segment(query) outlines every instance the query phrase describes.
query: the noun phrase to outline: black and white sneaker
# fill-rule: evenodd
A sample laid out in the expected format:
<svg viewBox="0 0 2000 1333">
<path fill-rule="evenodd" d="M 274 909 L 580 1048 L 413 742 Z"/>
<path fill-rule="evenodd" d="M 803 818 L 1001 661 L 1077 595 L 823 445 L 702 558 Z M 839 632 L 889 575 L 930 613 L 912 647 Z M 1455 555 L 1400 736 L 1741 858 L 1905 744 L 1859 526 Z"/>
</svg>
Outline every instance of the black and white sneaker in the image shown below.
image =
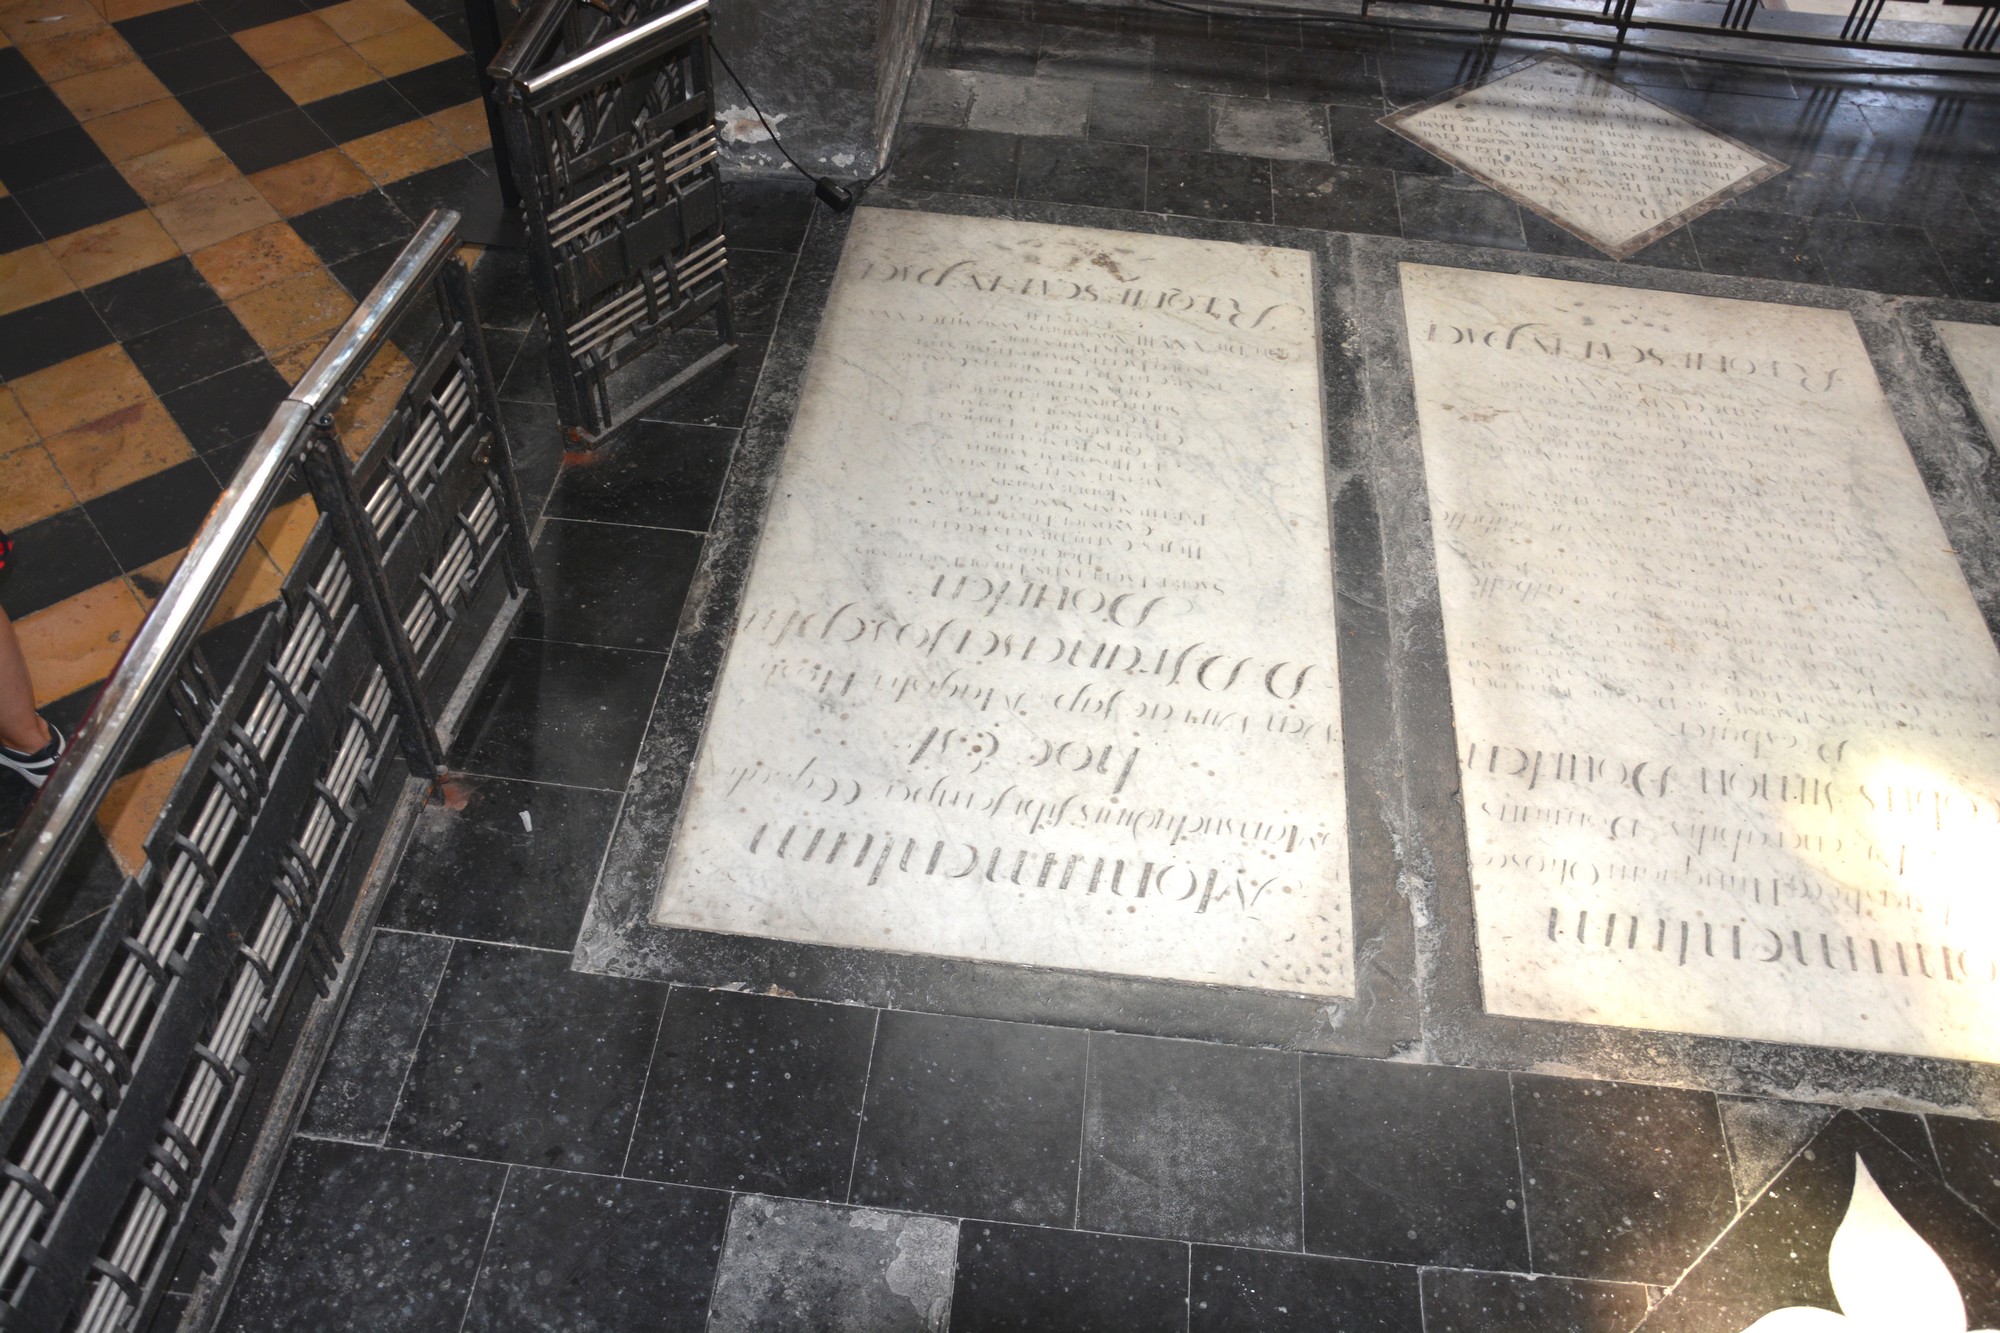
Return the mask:
<svg viewBox="0 0 2000 1333">
<path fill-rule="evenodd" d="M 32 754 L 25 754 L 0 745 L 0 766 L 18 774 L 35 788 L 41 788 L 66 749 L 66 741 L 59 729 L 52 722 L 49 726 L 51 738 L 48 744 Z"/>
</svg>

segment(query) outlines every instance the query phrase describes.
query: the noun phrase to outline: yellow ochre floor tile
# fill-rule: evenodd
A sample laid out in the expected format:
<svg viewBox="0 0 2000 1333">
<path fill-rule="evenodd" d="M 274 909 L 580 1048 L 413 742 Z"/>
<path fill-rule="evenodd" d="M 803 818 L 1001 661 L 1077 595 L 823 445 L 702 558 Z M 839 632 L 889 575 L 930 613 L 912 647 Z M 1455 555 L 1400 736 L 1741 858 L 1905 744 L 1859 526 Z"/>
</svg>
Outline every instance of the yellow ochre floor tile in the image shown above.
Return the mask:
<svg viewBox="0 0 2000 1333">
<path fill-rule="evenodd" d="M 149 211 L 141 210 L 58 238 L 50 247 L 63 267 L 79 287 L 89 287 L 178 256 L 181 250 Z"/>
<path fill-rule="evenodd" d="M 331 49 L 271 66 L 266 71 L 296 103 L 302 104 L 352 90 L 378 80 L 379 73 L 348 46 L 341 44 Z"/>
<path fill-rule="evenodd" d="M 0 314 L 5 314 L 60 297 L 75 289 L 73 282 L 54 253 L 47 245 L 32 245 L 0 255 Z"/>
<path fill-rule="evenodd" d="M 277 219 L 277 213 L 248 180 L 239 178 L 182 196 L 155 208 L 159 221 L 185 252 L 197 251 Z"/>
<path fill-rule="evenodd" d="M 42 706 L 103 680 L 117 663 L 144 614 L 141 602 L 122 578 L 110 580 L 14 622 L 25 654 L 34 667 L 37 706 Z"/>
<path fill-rule="evenodd" d="M 121 346 L 108 345 L 14 380 L 12 386 L 29 418 L 44 439 L 152 398 L 152 390 Z"/>
<path fill-rule="evenodd" d="M 352 43 L 354 51 L 386 77 L 392 77 L 464 54 L 456 43 L 428 21 L 424 21 Z"/>
<path fill-rule="evenodd" d="M 97 823 L 118 866 L 127 876 L 138 873 L 146 861 L 144 844 L 191 755 L 191 749 L 184 747 L 116 779 L 96 813 Z"/>
<path fill-rule="evenodd" d="M 88 122 L 84 127 L 112 162 L 121 163 L 175 144 L 202 137 L 201 126 L 173 99 L 163 99 Z"/>
<path fill-rule="evenodd" d="M 472 100 L 433 114 L 428 118 L 454 145 L 460 153 L 468 156 L 484 151 L 492 145 L 484 102 Z"/>
<path fill-rule="evenodd" d="M 346 144 L 345 151 L 359 167 L 379 184 L 387 184 L 460 158 L 461 154 L 448 139 L 426 120 L 417 120 L 381 131 Z"/>
<path fill-rule="evenodd" d="M 323 339 L 344 321 L 356 303 L 323 268 L 290 277 L 247 293 L 227 302 L 249 333 L 268 354 L 305 340 Z"/>
<path fill-rule="evenodd" d="M 155 398 L 121 409 L 45 440 L 45 447 L 71 489 L 82 500 L 91 500 L 195 456 L 185 437 L 163 405 Z"/>
<path fill-rule="evenodd" d="M 328 149 L 305 158 L 260 172 L 250 178 L 255 189 L 284 217 L 293 217 L 325 204 L 366 192 L 374 185 L 369 177 L 340 149 Z"/>
<path fill-rule="evenodd" d="M 237 179 L 240 173 L 224 152 L 209 138 L 204 136 L 189 139 L 133 158 L 119 165 L 120 172 L 148 204 L 160 205 L 188 194 Z"/>
<path fill-rule="evenodd" d="M 142 64 L 135 62 L 76 75 L 51 84 L 51 89 L 80 121 L 87 121 L 168 97 L 170 92 L 153 73 Z"/>
<path fill-rule="evenodd" d="M 344 40 L 316 15 L 302 14 L 237 33 L 235 39 L 238 45 L 260 65 L 268 68 L 342 46 Z"/>
<path fill-rule="evenodd" d="M 68 34 L 21 48 L 23 56 L 46 82 L 52 83 L 78 75 L 136 61 L 137 55 L 117 31 L 107 27 L 85 32 Z"/>
<path fill-rule="evenodd" d="M 345 0 L 318 12 L 320 18 L 345 41 L 351 44 L 372 36 L 408 26 L 423 19 L 422 14 L 404 0 Z"/>
<path fill-rule="evenodd" d="M 0 454 L 0 528 L 14 530 L 77 505 L 76 497 L 70 493 L 46 451 L 37 443 Z"/>
<path fill-rule="evenodd" d="M 36 442 L 40 439 L 11 389 L 0 385 L 0 456 Z"/>
<path fill-rule="evenodd" d="M 191 261 L 225 302 L 282 280 L 321 269 L 320 261 L 290 227 L 282 222 L 273 222 L 193 254 Z"/>
</svg>

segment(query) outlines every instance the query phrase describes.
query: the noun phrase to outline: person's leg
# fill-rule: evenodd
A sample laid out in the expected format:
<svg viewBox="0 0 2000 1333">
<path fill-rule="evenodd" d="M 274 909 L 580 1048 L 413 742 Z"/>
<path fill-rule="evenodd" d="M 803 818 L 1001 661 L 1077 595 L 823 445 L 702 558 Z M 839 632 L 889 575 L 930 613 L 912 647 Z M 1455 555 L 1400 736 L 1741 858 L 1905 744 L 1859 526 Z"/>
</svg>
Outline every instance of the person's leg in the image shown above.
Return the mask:
<svg viewBox="0 0 2000 1333">
<path fill-rule="evenodd" d="M 36 754 L 51 743 L 53 735 L 49 726 L 36 711 L 33 685 L 26 661 L 5 608 L 0 608 L 0 745 L 22 754 Z"/>
</svg>

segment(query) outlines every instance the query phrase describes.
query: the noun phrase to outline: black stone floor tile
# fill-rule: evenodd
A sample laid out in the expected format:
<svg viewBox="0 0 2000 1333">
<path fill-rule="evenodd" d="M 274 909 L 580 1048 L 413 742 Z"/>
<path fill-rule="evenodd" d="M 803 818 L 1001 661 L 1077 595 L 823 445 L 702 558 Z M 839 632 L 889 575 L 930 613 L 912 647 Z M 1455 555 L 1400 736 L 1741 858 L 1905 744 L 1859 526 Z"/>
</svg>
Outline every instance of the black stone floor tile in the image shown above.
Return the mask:
<svg viewBox="0 0 2000 1333">
<path fill-rule="evenodd" d="M 504 402 L 553 404 L 553 391 L 549 358 L 549 346 L 546 334 L 539 326 L 527 335 L 511 366 L 503 375 L 498 397 Z"/>
<path fill-rule="evenodd" d="M 0 96 L 10 96 L 17 93 L 42 88 L 46 86 L 38 73 L 17 47 L 10 44 L 7 48 L 0 48 Z"/>
<path fill-rule="evenodd" d="M 317 1329 L 442 1329 L 458 1327 L 486 1244 L 506 1168 L 497 1164 L 440 1158 L 301 1138 L 294 1140 L 221 1323 L 231 1333 Z"/>
<path fill-rule="evenodd" d="M 615 790 L 625 785 L 664 670 L 662 654 L 516 638 L 502 650 L 489 682 L 468 715 L 453 752 L 453 766 L 472 773 Z"/>
<path fill-rule="evenodd" d="M 120 575 L 123 568 L 83 508 L 71 508 L 12 531 L 15 550 L 4 572 L 0 572 L 0 602 L 14 618 L 26 616 Z"/>
<path fill-rule="evenodd" d="M 1644 1286 L 1518 1274 L 1434 1269 L 1422 1273 L 1424 1333 L 1607 1333 L 1635 1329 L 1648 1311 L 1648 1297 Z"/>
<path fill-rule="evenodd" d="M 1396 236 L 1402 234 L 1394 173 L 1383 169 L 1339 166 L 1320 162 L 1281 161 L 1273 163 L 1274 221 L 1279 225 L 1323 230 Z"/>
<path fill-rule="evenodd" d="M 160 54 L 224 37 L 227 33 L 200 4 L 184 4 L 118 22 L 112 26 L 142 58 L 149 58 Z"/>
<path fill-rule="evenodd" d="M 434 797 L 421 814 L 381 920 L 385 926 L 438 935 L 567 950 L 574 942 L 619 805 L 615 793 L 486 777 L 462 776 L 452 778 L 442 798 Z"/>
<path fill-rule="evenodd" d="M 1270 222 L 1272 218 L 1272 170 L 1269 161 L 1219 153 L 1161 149 L 1149 152 L 1146 209 L 1151 212 L 1246 222 Z"/>
<path fill-rule="evenodd" d="M 1919 227 L 1861 222 L 1822 216 L 1811 223 L 1808 241 L 1834 285 L 1899 295 L 1952 296 L 1953 287 L 1924 230 Z"/>
<path fill-rule="evenodd" d="M 1991 1221 L 2000 1226 L 2000 1123 L 1934 1114 L 1926 1117 L 1937 1156 L 1947 1184 Z"/>
<path fill-rule="evenodd" d="M 464 213 L 471 211 L 471 205 L 489 191 L 498 191 L 492 179 L 473 159 L 459 159 L 418 173 L 382 188 L 381 193 L 414 224 L 426 216 L 434 207 L 449 207 Z"/>
<path fill-rule="evenodd" d="M 390 1144 L 427 1151 L 606 1174 L 617 1172 L 623 1161 L 667 989 L 663 984 L 571 971 L 569 954 L 459 941 L 440 981 L 389 1137 Z"/>
<path fill-rule="evenodd" d="M 0 144 L 0 180 L 15 195 L 94 167 L 108 166 L 108 160 L 90 135 L 80 126 L 71 126 L 19 141 Z"/>
<path fill-rule="evenodd" d="M 774 328 L 797 261 L 793 254 L 739 249 L 730 254 L 732 316 L 738 337 L 766 338 Z"/>
<path fill-rule="evenodd" d="M 0 316 L 0 378 L 14 379 L 114 342 L 113 334 L 83 294 L 73 293 Z"/>
<path fill-rule="evenodd" d="M 591 451 L 576 451 L 567 457 L 547 511 L 550 517 L 701 531 L 708 528 L 739 433 L 731 429 L 641 421 L 610 444 Z"/>
<path fill-rule="evenodd" d="M 52 239 L 144 209 L 145 203 L 114 166 L 102 162 L 32 189 L 19 190 L 14 196 L 26 216 L 44 237 Z"/>
<path fill-rule="evenodd" d="M 1021 139 L 1016 194 L 1020 199 L 1138 211 L 1146 206 L 1148 149 L 1131 144 L 1034 137 Z"/>
<path fill-rule="evenodd" d="M 206 22 L 211 31 L 206 37 L 142 57 L 147 66 L 173 94 L 182 96 L 225 82 L 258 74 L 262 67 L 237 43 L 210 20 Z M 189 5 L 183 8 L 199 14 L 199 6 Z"/>
<path fill-rule="evenodd" d="M 743 425 L 762 369 L 769 340 L 752 338 L 740 340 L 738 352 L 646 411 L 646 421 L 736 429 Z M 690 362 L 713 343 L 713 336 L 704 329 L 677 334 L 670 346 L 683 363 Z M 528 356 L 528 348 L 524 347 L 522 360 Z"/>
<path fill-rule="evenodd" d="M 409 100 L 387 83 L 374 83 L 308 103 L 302 108 L 319 126 L 338 142 L 347 142 L 418 118 L 419 113 Z"/>
<path fill-rule="evenodd" d="M 1766 278 L 1823 285 L 1828 281 L 1827 272 L 1810 242 L 1810 219 L 1784 214 L 1722 208 L 1694 220 L 1687 228 L 1703 268 L 1708 272 L 1737 277 Z"/>
<path fill-rule="evenodd" d="M 281 374 L 262 357 L 162 396 L 162 402 L 194 449 L 204 454 L 241 445 L 259 433 L 290 388 Z"/>
<path fill-rule="evenodd" d="M 221 489 L 209 468 L 197 457 L 84 503 L 85 510 L 125 570 L 134 569 L 188 545 Z"/>
<path fill-rule="evenodd" d="M 715 1188 L 830 1201 L 846 1198 L 878 1015 L 872 1009 L 734 992 L 676 989 L 668 1001 L 624 1174 Z"/>
<path fill-rule="evenodd" d="M 1834 1113 L 1831 1107 L 1761 1098 L 1722 1096 L 1717 1098 L 1731 1159 L 1731 1167 L 1739 1207 L 1747 1205 L 1822 1128 Z"/>
<path fill-rule="evenodd" d="M 1379 115 L 1383 96 L 1382 83 L 1372 60 L 1362 51 L 1307 47 L 1296 50 L 1271 50 L 1268 63 L 1268 78 L 1272 97 L 1316 101 L 1372 109 Z"/>
<path fill-rule="evenodd" d="M 377 930 L 373 936 L 338 1033 L 322 1067 L 300 1125 L 301 1132 L 318 1137 L 379 1143 L 389 1127 L 437 985 L 451 949 L 451 941 L 430 936 Z"/>
<path fill-rule="evenodd" d="M 46 86 L 39 85 L 0 96 L 0 144 L 10 144 L 33 139 L 78 125 L 77 120 L 59 96 Z"/>
<path fill-rule="evenodd" d="M 948 1215 L 1056 1225 L 1069 1224 L 1075 1208 L 1087 1041 L 1082 1031 L 892 1011 L 881 1016 L 850 1198 L 855 1203 Z"/>
<path fill-rule="evenodd" d="M 1416 1268 L 1339 1259 L 1197 1245 L 1192 1254 L 1188 1333 L 1275 1333 L 1280 1330 L 1353 1333 L 1426 1333 Z"/>
<path fill-rule="evenodd" d="M 1925 1118 L 1917 1114 L 1891 1111 L 1874 1108 L 1862 1108 L 1852 1112 L 1856 1117 L 1929 1172 L 1935 1173 L 1940 1169 Z"/>
<path fill-rule="evenodd" d="M 42 238 L 16 199 L 9 196 L 0 200 L 0 253 L 5 253 L 35 244 Z"/>
<path fill-rule="evenodd" d="M 291 219 L 289 224 L 323 262 L 329 264 L 390 244 L 400 245 L 408 241 L 416 225 L 378 192 L 371 191 L 316 208 Z"/>
<path fill-rule="evenodd" d="M 1934 238 L 1934 243 L 1956 295 L 1961 299 L 2000 303 L 2000 234 L 1959 235 L 1947 238 Z"/>
<path fill-rule="evenodd" d="M 489 333 L 497 329 L 524 333 L 540 315 L 525 249 L 487 251 L 473 270 L 474 294 L 481 321 Z M 495 360 L 495 371 L 504 375 L 507 367 Z"/>
<path fill-rule="evenodd" d="M 710 1300 L 707 1333 L 766 1333 L 771 1330 L 866 1330 L 870 1333 L 942 1333 L 950 1302 L 960 1226 L 950 1219 L 849 1208 L 825 1203 L 745 1195 L 737 1197 L 731 1209 L 722 1262 Z"/>
<path fill-rule="evenodd" d="M 1289 1053 L 1141 1037 L 1103 1035 L 1092 1037 L 1077 1225 L 1094 1229 L 1288 1249 L 1300 1245 L 1299 1058 Z"/>
<path fill-rule="evenodd" d="M 550 518 L 537 539 L 534 558 L 541 591 L 540 605 L 527 616 L 519 631 L 523 636 L 566 642 L 665 652 L 671 648 L 683 604 L 703 550 L 702 536 L 667 529 Z"/>
<path fill-rule="evenodd" d="M 100 832 L 93 826 L 83 833 L 76 849 L 38 911 L 31 936 L 46 963 L 61 980 L 73 976 L 109 906 L 125 879 Z M 67 725 L 58 706 L 46 705 L 40 710 L 59 727 Z M 8 784 L 13 789 L 25 788 L 25 784 Z"/>
<path fill-rule="evenodd" d="M 1146 84 L 1150 82 L 1153 37 L 1129 31 L 1044 27 L 1035 72 L 1037 77 L 1085 80 L 1110 84 Z"/>
<path fill-rule="evenodd" d="M 1182 1243 L 970 1221 L 961 1224 L 956 1276 L 952 1297 L 950 1330 L 954 1333 L 1180 1333 L 1188 1327 L 1189 1248 Z"/>
<path fill-rule="evenodd" d="M 1019 75 L 1033 75 L 1038 57 L 1041 38 L 1040 29 L 1028 23 L 961 17 L 954 23 L 952 40 L 947 52 L 947 63 L 953 68 Z"/>
<path fill-rule="evenodd" d="M 262 351 L 232 311 L 219 305 L 163 325 L 146 334 L 124 342 L 125 349 L 156 393 L 164 395 L 262 357 Z"/>
<path fill-rule="evenodd" d="M 1712 1094 L 1675 1088 L 1516 1075 L 1515 1104 L 1535 1270 L 1556 1275 L 1671 1285 L 1729 1221 L 1735 1212 L 1734 1190 L 1716 1101 Z"/>
<path fill-rule="evenodd" d="M 1529 1260 L 1509 1077 L 1499 1072 L 1328 1057 L 1304 1059 L 1302 1070 L 1305 1248 L 1314 1252 L 1397 1262 L 1527 1271 Z"/>
<path fill-rule="evenodd" d="M 1331 160 L 1339 165 L 1390 170 L 1402 174 L 1457 177 L 1459 173 L 1449 163 L 1377 122 L 1381 113 L 1373 107 L 1330 105 L 1327 109 Z"/>
<path fill-rule="evenodd" d="M 214 140 L 238 169 L 247 175 L 300 159 L 333 147 L 334 143 L 303 111 L 293 108 L 213 134 Z"/>
<path fill-rule="evenodd" d="M 218 23 L 232 34 L 309 12 L 301 0 L 202 0 L 204 6 Z"/>
<path fill-rule="evenodd" d="M 269 75 L 259 70 L 180 95 L 179 100 L 186 111 L 211 135 L 291 109 L 296 105 Z"/>
<path fill-rule="evenodd" d="M 187 257 L 183 256 L 150 266 L 86 289 L 85 295 L 114 334 L 121 339 L 133 339 L 176 320 L 221 305 L 220 299 Z"/>
<path fill-rule="evenodd" d="M 726 1224 L 729 1196 L 717 1192 L 522 1168 L 511 1173 L 500 1201 L 463 1329 L 504 1333 L 527 1329 L 606 1330 L 649 1329 L 669 1333 L 702 1333 Z"/>
<path fill-rule="evenodd" d="M 802 248 L 815 205 L 812 184 L 803 180 L 742 177 L 724 179 L 722 190 L 722 208 L 729 244 L 749 249 L 794 254 Z"/>
<path fill-rule="evenodd" d="M 475 65 L 469 56 L 458 56 L 402 73 L 390 79 L 388 84 L 420 113 L 428 115 L 482 97 Z"/>
<path fill-rule="evenodd" d="M 1381 77 L 1384 93 L 1391 105 L 1402 106 L 1421 101 L 1470 82 L 1485 82 L 1512 60 L 1502 56 L 1497 59 L 1475 39 L 1438 38 L 1432 39 L 1397 33 L 1389 52 L 1378 55 L 1374 63 Z"/>
<path fill-rule="evenodd" d="M 1087 124 L 1087 136 L 1094 140 L 1151 147 L 1202 150 L 1209 148 L 1209 126 L 1213 111 L 1208 94 L 1169 87 L 1141 87 L 1108 84 L 1094 89 Z"/>
<path fill-rule="evenodd" d="M 364 298 L 387 271 L 404 248 L 399 242 L 390 242 L 334 262 L 328 265 L 328 271 L 343 288 L 358 301 Z"/>
<path fill-rule="evenodd" d="M 1526 247 L 1537 253 L 1600 260 L 1606 258 L 1605 253 L 1572 233 L 1525 207 L 1518 211 Z M 1700 258 L 1691 235 L 1683 226 L 1628 257 L 1622 262 L 1687 271 L 1701 271 Z"/>
<path fill-rule="evenodd" d="M 1729 202 L 1726 209 L 1786 213 L 1802 216 L 1856 216 L 1848 195 L 1848 181 L 1853 165 L 1846 160 L 1806 153 L 1792 155 L 1785 171 L 1758 184 Z"/>
<path fill-rule="evenodd" d="M 901 130 L 887 181 L 899 188 L 1010 197 L 1014 186 L 1018 136 L 996 132 L 909 124 Z"/>
<path fill-rule="evenodd" d="M 1152 66 L 1154 83 L 1201 92 L 1260 98 L 1268 94 L 1265 48 L 1261 45 L 1194 37 L 1162 36 L 1155 40 Z"/>
<path fill-rule="evenodd" d="M 1494 190 L 1467 179 L 1442 179 L 1430 176 L 1397 173 L 1397 197 L 1403 233 L 1406 238 L 1518 250 L 1527 248 L 1521 209 L 1511 200 Z"/>
</svg>

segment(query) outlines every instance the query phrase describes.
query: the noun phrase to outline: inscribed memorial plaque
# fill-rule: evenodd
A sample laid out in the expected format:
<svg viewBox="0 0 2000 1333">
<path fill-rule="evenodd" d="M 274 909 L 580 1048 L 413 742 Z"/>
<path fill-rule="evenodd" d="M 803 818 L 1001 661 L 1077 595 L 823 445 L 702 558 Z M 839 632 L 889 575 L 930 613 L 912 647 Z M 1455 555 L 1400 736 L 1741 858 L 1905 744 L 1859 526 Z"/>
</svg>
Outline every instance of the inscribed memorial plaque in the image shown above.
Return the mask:
<svg viewBox="0 0 2000 1333">
<path fill-rule="evenodd" d="M 1947 321 L 1938 321 L 1935 328 L 1971 399 L 1990 441 L 2000 445 L 2000 326 Z"/>
<path fill-rule="evenodd" d="M 654 914 L 665 925 L 831 944 L 1321 994 L 1352 993 L 1333 589 L 1311 256 L 1299 251 L 907 212 L 861 210 L 849 234 Z"/>
<path fill-rule="evenodd" d="M 1484 84 L 1459 89 L 1384 117 L 1381 123 L 1617 259 L 1631 255 L 1707 211 L 1785 169 L 1784 164 L 1710 130 L 1561 56 L 1544 56 Z"/>
<path fill-rule="evenodd" d="M 1441 592 L 1486 1008 L 1516 1016 L 1967 1059 L 2000 1059 L 2000 954 L 2000 660 L 1847 313 L 1405 264 L 1402 283 Z"/>
</svg>

